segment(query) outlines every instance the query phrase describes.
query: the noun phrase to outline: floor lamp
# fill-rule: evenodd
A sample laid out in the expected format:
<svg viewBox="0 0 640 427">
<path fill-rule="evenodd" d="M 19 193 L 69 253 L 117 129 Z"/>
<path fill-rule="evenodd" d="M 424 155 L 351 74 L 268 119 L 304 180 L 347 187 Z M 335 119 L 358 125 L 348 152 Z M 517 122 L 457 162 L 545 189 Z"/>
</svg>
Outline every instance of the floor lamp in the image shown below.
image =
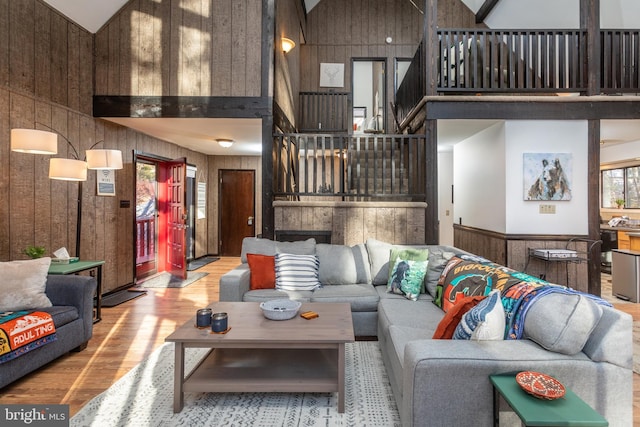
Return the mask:
<svg viewBox="0 0 640 427">
<path fill-rule="evenodd" d="M 11 150 L 17 152 L 36 154 L 53 155 L 57 154 L 58 135 L 64 139 L 72 151 L 71 158 L 51 158 L 49 166 L 49 179 L 72 181 L 78 181 L 77 212 L 76 237 L 76 247 L 75 256 L 80 257 L 81 224 L 82 216 L 82 184 L 87 178 L 87 169 L 106 170 L 123 169 L 121 151 L 109 149 L 94 149 L 102 140 L 95 143 L 86 151 L 86 156 L 81 160 L 78 152 L 69 140 L 47 125 L 39 124 L 57 133 L 33 129 L 11 129 Z"/>
</svg>

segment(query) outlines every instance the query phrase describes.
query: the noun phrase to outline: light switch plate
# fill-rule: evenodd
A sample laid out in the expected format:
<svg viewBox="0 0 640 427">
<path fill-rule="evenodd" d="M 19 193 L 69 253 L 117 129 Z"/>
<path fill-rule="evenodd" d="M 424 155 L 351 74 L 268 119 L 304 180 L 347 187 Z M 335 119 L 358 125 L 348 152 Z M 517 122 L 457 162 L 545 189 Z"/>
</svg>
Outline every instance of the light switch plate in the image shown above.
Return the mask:
<svg viewBox="0 0 640 427">
<path fill-rule="evenodd" d="M 546 204 L 543 204 L 539 205 L 539 213 L 542 214 L 556 214 L 556 206 L 554 205 Z"/>
</svg>

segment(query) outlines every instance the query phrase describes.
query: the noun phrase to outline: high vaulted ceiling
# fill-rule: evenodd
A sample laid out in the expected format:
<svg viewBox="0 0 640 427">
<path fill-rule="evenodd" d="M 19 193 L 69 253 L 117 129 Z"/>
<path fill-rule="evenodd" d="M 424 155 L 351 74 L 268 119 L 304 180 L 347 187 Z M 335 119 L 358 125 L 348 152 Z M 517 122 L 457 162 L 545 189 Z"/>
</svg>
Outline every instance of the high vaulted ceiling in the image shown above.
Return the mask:
<svg viewBox="0 0 640 427">
<path fill-rule="evenodd" d="M 141 132 L 206 154 L 226 155 L 259 155 L 261 144 L 261 120 L 245 119 L 113 119 L 114 122 Z M 126 4 L 129 0 L 44 0 L 49 5 L 88 31 L 95 33 L 107 22 Z M 549 27 L 549 15 L 545 13 L 522 13 L 528 8 L 523 8 L 522 0 L 501 0 L 489 16 L 487 23 L 491 26 L 492 22 L 504 29 L 506 22 L 525 27 L 525 23 L 517 20 L 527 19 L 526 23 L 536 27 Z M 640 13 L 624 13 L 629 10 L 633 12 L 640 9 L 640 0 L 606 0 L 607 5 L 602 14 L 602 27 L 615 28 L 640 28 Z M 449 147 L 496 123 L 495 121 L 465 120 L 450 120 L 439 123 L 438 133 L 440 146 Z M 619 121 L 615 120 L 602 120 L 601 138 L 608 143 L 617 143 L 640 140 L 640 121 L 634 120 Z M 530 9 L 538 11 L 553 9 L 555 17 L 572 17 L 577 20 L 575 12 L 579 0 L 537 0 Z M 231 149 L 221 149 L 215 141 L 216 138 L 230 138 L 238 141 Z M 485 0 L 463 0 L 474 12 L 483 4 Z M 304 0 L 308 12 L 322 0 Z M 535 17 L 539 17 L 543 21 L 538 23 Z M 570 27 L 563 22 L 562 27 Z"/>
</svg>

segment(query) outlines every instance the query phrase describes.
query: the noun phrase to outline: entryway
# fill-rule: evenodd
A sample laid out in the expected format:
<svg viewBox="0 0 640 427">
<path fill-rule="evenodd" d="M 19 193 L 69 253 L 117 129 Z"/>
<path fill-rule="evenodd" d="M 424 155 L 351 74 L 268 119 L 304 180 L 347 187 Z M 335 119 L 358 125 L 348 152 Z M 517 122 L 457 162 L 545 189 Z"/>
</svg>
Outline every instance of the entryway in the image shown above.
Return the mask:
<svg viewBox="0 0 640 427">
<path fill-rule="evenodd" d="M 188 180 L 195 178 L 195 168 L 186 165 L 186 159 L 171 160 L 147 154 L 136 153 L 134 157 L 136 172 L 135 243 L 135 282 L 166 271 L 177 277 L 186 278 L 187 256 L 193 257 L 195 239 L 188 237 L 193 236 L 194 221 L 191 217 L 195 210 L 189 207 L 195 199 L 195 185 L 188 185 Z"/>
</svg>

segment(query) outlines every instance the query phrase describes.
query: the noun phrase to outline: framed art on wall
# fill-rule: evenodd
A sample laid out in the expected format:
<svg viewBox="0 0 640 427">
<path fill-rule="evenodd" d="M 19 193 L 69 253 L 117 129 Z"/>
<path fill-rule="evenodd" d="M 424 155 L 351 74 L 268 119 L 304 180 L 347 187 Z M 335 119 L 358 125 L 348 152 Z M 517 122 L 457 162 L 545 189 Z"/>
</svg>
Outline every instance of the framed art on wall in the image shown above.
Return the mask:
<svg viewBox="0 0 640 427">
<path fill-rule="evenodd" d="M 344 87 L 344 63 L 320 63 L 320 87 L 337 87 L 341 88 Z"/>
<path fill-rule="evenodd" d="M 550 201 L 554 200 L 559 201 L 566 201 L 571 200 L 572 158 L 572 153 L 524 153 L 523 158 L 524 200 L 532 201 L 535 200 Z"/>
</svg>

